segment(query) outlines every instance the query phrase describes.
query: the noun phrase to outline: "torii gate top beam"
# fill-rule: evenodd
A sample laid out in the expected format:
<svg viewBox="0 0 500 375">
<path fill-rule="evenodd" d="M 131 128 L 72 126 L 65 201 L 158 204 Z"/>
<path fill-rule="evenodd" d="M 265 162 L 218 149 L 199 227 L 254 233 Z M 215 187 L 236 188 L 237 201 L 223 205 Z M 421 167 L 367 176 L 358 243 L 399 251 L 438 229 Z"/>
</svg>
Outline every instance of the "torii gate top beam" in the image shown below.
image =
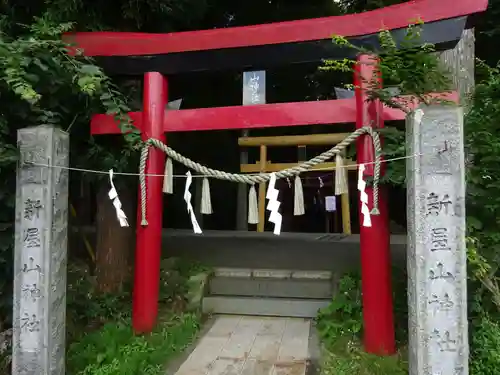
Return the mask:
<svg viewBox="0 0 500 375">
<path fill-rule="evenodd" d="M 351 57 L 355 52 L 334 45 L 331 41 L 332 34 L 341 35 L 349 39 L 352 44 L 375 48 L 378 44 L 378 33 L 383 27 L 391 30 L 396 40 L 400 40 L 404 35 L 404 28 L 413 20 L 420 19 L 425 22 L 422 38 L 422 43 L 432 43 L 442 49 L 450 48 L 460 39 L 463 29 L 467 27 L 467 17 L 483 11 L 487 8 L 488 0 L 416 0 L 364 13 L 241 27 L 162 34 L 108 32 L 88 32 L 72 34 L 65 36 L 79 48 L 82 48 L 87 56 L 98 57 L 101 65 L 111 74 L 137 75 L 149 71 L 156 71 L 167 74 L 204 70 L 225 69 L 243 69 L 282 64 L 319 61 L 324 58 L 338 58 Z"/>
<path fill-rule="evenodd" d="M 263 128 L 296 126 L 329 124 L 352 123 L 356 122 L 356 103 L 355 98 L 345 99 L 289 103 L 285 103 L 245 106 L 238 106 L 192 109 L 168 111 L 164 119 L 163 128 L 165 132 L 202 131 L 211 130 L 229 130 Z M 104 134 L 120 134 L 121 130 L 113 116 L 102 114 L 92 116 L 91 125 L 91 134 L 95 135 Z M 384 107 L 383 117 L 384 121 L 403 120 L 406 114 L 399 109 Z M 458 96 L 456 92 L 436 94 L 436 98 L 453 102 L 458 102 Z M 133 112 L 129 114 L 135 127 L 141 130 L 142 126 L 142 112 Z M 418 105 L 418 102 L 404 102 L 412 108 Z"/>
</svg>

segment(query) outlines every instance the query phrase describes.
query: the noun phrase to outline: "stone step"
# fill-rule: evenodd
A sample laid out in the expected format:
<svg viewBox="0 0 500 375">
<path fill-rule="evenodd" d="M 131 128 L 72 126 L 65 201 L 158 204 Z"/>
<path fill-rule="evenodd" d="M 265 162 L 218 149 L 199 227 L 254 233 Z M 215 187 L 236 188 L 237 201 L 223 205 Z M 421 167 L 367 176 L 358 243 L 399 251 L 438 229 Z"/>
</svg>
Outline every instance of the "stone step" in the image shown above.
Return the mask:
<svg viewBox="0 0 500 375">
<path fill-rule="evenodd" d="M 289 279 L 325 280 L 332 280 L 332 272 L 328 271 L 307 271 L 291 270 L 269 269 L 256 269 L 234 268 L 214 268 L 214 277 L 231 277 L 244 278 Z"/>
<path fill-rule="evenodd" d="M 315 318 L 319 309 L 326 307 L 330 301 L 329 299 L 302 299 L 280 298 L 264 298 L 252 297 L 230 296 L 208 296 L 203 299 L 202 308 L 204 313 L 221 314 L 251 315 L 264 316 L 294 317 L 301 318 Z"/>
<path fill-rule="evenodd" d="M 209 281 L 209 295 L 228 296 L 274 297 L 288 298 L 330 299 L 333 295 L 333 285 L 331 280 L 280 278 L 261 278 L 233 277 L 220 277 L 215 276 Z"/>
</svg>

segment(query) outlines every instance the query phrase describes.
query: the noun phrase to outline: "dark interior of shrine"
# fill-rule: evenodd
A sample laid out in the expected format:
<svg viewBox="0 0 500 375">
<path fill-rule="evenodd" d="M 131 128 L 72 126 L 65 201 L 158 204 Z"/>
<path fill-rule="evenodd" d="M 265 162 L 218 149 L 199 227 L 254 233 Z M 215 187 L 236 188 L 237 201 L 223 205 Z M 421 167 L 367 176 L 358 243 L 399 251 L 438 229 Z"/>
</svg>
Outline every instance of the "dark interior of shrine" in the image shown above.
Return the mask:
<svg viewBox="0 0 500 375">
<path fill-rule="evenodd" d="M 301 174 L 304 192 L 305 216 L 293 216 L 293 180 L 279 180 L 277 186 L 280 192 L 281 210 L 283 217 L 283 231 L 297 232 L 342 233 L 342 224 L 339 200 L 337 200 L 337 212 L 325 212 L 325 196 L 334 195 L 334 171 L 319 171 Z M 320 72 L 317 64 L 300 64 L 266 71 L 266 103 L 272 103 L 335 99 L 335 88 L 352 82 L 352 77 L 336 72 Z M 203 72 L 169 76 L 169 101 L 182 99 L 181 109 L 186 109 L 242 105 L 242 73 L 231 71 L 218 72 Z M 212 168 L 234 173 L 239 173 L 241 149 L 238 145 L 238 138 L 242 136 L 241 131 L 228 130 L 218 131 L 176 132 L 166 134 L 168 145 L 181 154 Z M 210 187 L 213 215 L 197 215 L 204 230 L 236 230 L 238 183 L 210 179 Z M 164 228 L 191 229 L 191 224 L 183 197 L 185 177 L 174 178 L 174 194 L 164 196 Z M 325 133 L 353 132 L 356 124 L 335 124 L 333 125 L 299 126 L 286 128 L 252 129 L 248 134 L 253 137 L 263 136 L 302 135 Z M 392 233 L 404 233 L 406 225 L 406 196 L 403 188 L 389 186 L 389 211 Z M 298 161 L 298 147 L 268 147 L 268 159 L 275 163 L 294 163 Z M 359 233 L 358 209 L 356 184 L 357 172 L 349 171 L 349 177 L 352 232 Z M 137 77 L 131 84 L 134 89 L 131 95 L 133 110 L 141 110 L 141 78 Z M 328 149 L 329 147 L 307 146 L 305 158 L 309 159 Z M 259 159 L 258 148 L 248 148 L 249 163 L 255 163 Z M 174 162 L 174 175 L 185 175 L 187 168 Z M 194 202 L 199 201 L 200 190 L 194 182 L 191 189 Z M 104 136 L 100 135 L 99 142 L 116 143 L 116 135 Z M 135 179 L 129 176 L 124 187 L 131 190 Z M 93 202 L 94 209 L 89 212 L 88 223 L 94 222 L 95 206 Z M 354 147 L 350 147 L 347 155 L 354 159 Z M 385 126 L 405 126 L 391 122 Z M 249 230 L 255 230 L 255 225 L 249 225 Z"/>
</svg>

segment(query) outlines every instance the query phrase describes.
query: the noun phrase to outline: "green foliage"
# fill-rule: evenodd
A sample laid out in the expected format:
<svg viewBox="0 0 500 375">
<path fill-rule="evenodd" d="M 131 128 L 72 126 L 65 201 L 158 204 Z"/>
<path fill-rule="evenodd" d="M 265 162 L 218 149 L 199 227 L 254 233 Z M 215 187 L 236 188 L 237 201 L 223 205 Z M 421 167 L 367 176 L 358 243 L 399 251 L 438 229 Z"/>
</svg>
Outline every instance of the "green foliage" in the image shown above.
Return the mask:
<svg viewBox="0 0 500 375">
<path fill-rule="evenodd" d="M 0 188 L 0 269 L 5 277 L 0 280 L 1 289 L 11 290 L 12 272 L 12 259 L 15 181 L 15 168 L 17 159 L 16 134 L 18 128 L 44 124 L 63 128 L 68 131 L 75 131 L 75 124 L 88 123 L 91 113 L 104 112 L 115 116 L 126 135 L 122 154 L 118 153 L 114 155 L 110 167 L 118 165 L 126 166 L 130 160 L 129 155 L 136 152 L 140 139 L 138 133 L 132 130 L 127 113 L 129 109 L 125 100 L 113 83 L 92 60 L 83 56 L 68 54 L 69 45 L 61 40 L 61 33 L 71 29 L 72 23 L 55 24 L 44 17 L 38 17 L 30 25 L 18 26 L 15 31 L 6 27 L 0 30 L 0 94 L 4 105 L 0 114 L 0 179 L 3 183 Z M 11 293 L 3 293 L 0 302 L 0 327 L 10 314 Z M 88 154 L 82 153 L 71 161 L 77 161 L 88 158 Z M 106 153 L 96 146 L 92 155 L 97 155 L 101 150 L 101 156 Z M 78 141 L 88 146 L 86 139 Z"/>
<path fill-rule="evenodd" d="M 325 345 L 330 346 L 334 345 L 339 338 L 347 336 L 356 337 L 360 336 L 362 329 L 362 309 L 361 296 L 360 279 L 358 275 L 348 275 L 342 277 L 339 283 L 339 288 L 338 292 L 327 307 L 320 310 L 317 319 L 317 325 L 318 331 Z"/>
<path fill-rule="evenodd" d="M 132 297 L 130 288 L 126 288 L 122 294 L 105 295 L 97 293 L 94 277 L 89 274 L 87 266 L 73 264 L 69 267 L 68 274 L 67 315 L 69 349 L 68 354 L 68 374 L 77 375 L 159 374 L 163 372 L 164 365 L 172 356 L 182 350 L 191 342 L 199 328 L 199 317 L 195 314 L 181 313 L 186 304 L 189 277 L 203 269 L 201 266 L 174 258 L 163 260 L 160 275 L 160 309 L 167 312 L 161 314 L 161 322 L 152 334 L 144 337 L 134 336 L 131 330 L 131 305 Z"/>
<path fill-rule="evenodd" d="M 408 363 L 405 355 L 400 353 L 393 356 L 379 356 L 366 353 L 361 347 L 358 342 L 341 340 L 337 344 L 335 348 L 325 353 L 322 368 L 321 375 L 408 375 Z"/>
<path fill-rule="evenodd" d="M 389 30 L 382 30 L 379 34 L 380 49 L 376 50 L 371 50 L 354 45 L 342 36 L 333 36 L 333 42 L 343 48 L 352 49 L 361 54 L 371 55 L 373 58 L 372 62 L 375 67 L 375 73 L 370 79 L 363 82 L 366 87 L 366 94 L 370 100 L 378 99 L 387 106 L 401 109 L 408 113 L 410 101 L 417 100 L 428 104 L 436 100 L 431 97 L 432 93 L 449 91 L 451 87 L 451 80 L 446 70 L 440 65 L 438 57 L 434 54 L 435 50 L 434 45 L 421 43 L 422 22 L 417 22 L 408 26 L 404 38 L 399 42 L 394 39 Z M 342 60 L 326 60 L 320 69 L 345 72 L 350 71 L 356 73 L 356 61 L 348 59 Z M 380 86 L 379 77 L 383 77 L 385 89 Z M 386 87 L 397 87 L 397 92 Z"/>
<path fill-rule="evenodd" d="M 125 288 L 121 294 L 101 294 L 97 292 L 95 278 L 90 273 L 87 265 L 77 262 L 70 262 L 68 266 L 67 289 L 67 319 L 69 342 L 78 339 L 82 332 L 99 328 L 103 324 L 111 320 L 119 321 L 123 321 L 127 319 L 131 316 L 131 291 L 130 287 Z"/>
<path fill-rule="evenodd" d="M 431 94 L 451 91 L 451 80 L 447 71 L 441 66 L 433 45 L 421 43 L 422 22 L 418 21 L 408 26 L 404 37 L 399 43 L 394 39 L 389 31 L 383 29 L 379 34 L 380 49 L 376 50 L 370 50 L 354 45 L 342 36 L 333 36 L 333 42 L 342 48 L 351 49 L 361 54 L 367 54 L 373 57 L 372 61 L 375 66 L 374 75 L 368 80 L 362 78 L 368 100 L 379 100 L 387 106 L 400 109 L 407 113 L 410 111 L 410 102 L 418 101 L 428 104 L 436 102 L 444 103 L 443 100 L 433 98 Z M 383 155 L 385 159 L 400 159 L 386 164 L 386 172 L 380 182 L 395 185 L 404 185 L 406 180 L 406 171 L 404 158 L 406 154 L 405 139 L 405 132 L 395 127 L 387 127 L 379 131 L 384 137 Z M 349 59 L 341 60 L 326 60 L 320 69 L 324 71 L 345 72 L 357 74 L 356 61 Z M 379 82 L 378 77 L 383 77 L 383 88 Z M 354 156 L 354 150 L 350 148 L 350 157 Z"/>
<path fill-rule="evenodd" d="M 68 375 L 155 375 L 164 373 L 164 366 L 173 355 L 177 354 L 187 347 L 193 340 L 199 328 L 199 321 L 197 316 L 190 314 L 176 316 L 170 316 L 159 324 L 158 328 L 151 334 L 147 336 L 135 336 L 132 331 L 130 321 L 106 324 L 101 330 L 88 334 L 81 340 L 71 345 L 68 352 Z"/>
<path fill-rule="evenodd" d="M 405 355 L 401 352 L 394 356 L 382 357 L 365 353 L 360 343 L 362 332 L 362 323 L 361 281 L 358 274 L 345 274 L 339 282 L 339 289 L 328 307 L 320 310 L 317 320 L 317 327 L 324 350 L 322 369 L 321 375 L 405 375 L 409 372 Z M 406 302 L 406 294 L 396 293 L 396 297 L 402 297 Z M 401 304 L 399 300 L 396 306 Z"/>
<path fill-rule="evenodd" d="M 498 267 L 500 259 L 500 234 L 498 230 L 500 226 L 500 171 L 498 167 L 498 155 L 500 155 L 500 106 L 498 102 L 500 85 L 500 72 L 498 68 L 490 69 L 481 64 L 481 68 L 488 70 L 488 78 L 476 86 L 472 104 L 465 121 L 466 147 L 472 159 L 467 168 L 467 188 L 468 198 L 467 205 L 469 238 L 468 242 L 469 258 L 473 277 L 481 283 L 491 294 L 489 299 L 495 304 L 494 309 L 496 313 L 500 313 L 500 295 Z"/>
<path fill-rule="evenodd" d="M 98 293 L 95 277 L 91 275 L 87 265 L 79 262 L 71 262 L 68 266 L 67 297 L 68 322 L 78 328 L 74 331 L 77 335 L 80 327 L 97 327 L 111 320 L 122 321 L 129 319 L 131 315 L 132 285 L 126 285 L 122 293 L 108 295 Z M 202 266 L 176 258 L 167 258 L 162 261 L 160 271 L 160 288 L 159 295 L 160 305 L 165 306 L 177 305 L 182 308 L 185 304 L 189 285 L 189 277 L 203 270 Z"/>
<path fill-rule="evenodd" d="M 472 375 L 487 375 L 497 373 L 500 365 L 500 275 L 498 271 L 500 256 L 500 170 L 498 166 L 498 158 L 500 154 L 500 107 L 499 103 L 500 81 L 500 71 L 498 67 L 490 68 L 481 62 L 477 64 L 486 79 L 476 85 L 470 108 L 465 120 L 465 130 L 466 148 L 469 154 L 469 160 L 467 170 L 467 224 L 468 233 L 467 244 L 470 282 L 469 293 L 473 296 L 469 316 L 471 320 L 472 344 L 470 366 Z"/>
<path fill-rule="evenodd" d="M 498 319 L 494 319 L 490 316 L 486 314 L 482 314 L 480 317 L 472 321 L 472 326 L 473 332 L 471 346 L 471 352 L 470 371 L 471 375 L 493 375 L 497 374 L 500 367 L 500 325 Z"/>
</svg>

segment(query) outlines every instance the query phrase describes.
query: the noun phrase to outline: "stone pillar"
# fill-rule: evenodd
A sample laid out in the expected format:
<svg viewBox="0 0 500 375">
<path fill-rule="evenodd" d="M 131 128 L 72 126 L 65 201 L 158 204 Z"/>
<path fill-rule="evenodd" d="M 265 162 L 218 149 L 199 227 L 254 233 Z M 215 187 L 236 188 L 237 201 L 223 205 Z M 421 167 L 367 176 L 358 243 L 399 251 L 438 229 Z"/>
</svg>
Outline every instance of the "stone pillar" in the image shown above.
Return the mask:
<svg viewBox="0 0 500 375">
<path fill-rule="evenodd" d="M 452 82 L 452 88 L 460 94 L 460 103 L 467 107 L 470 101 L 470 97 L 473 92 L 475 84 L 475 42 L 474 29 L 465 29 L 460 40 L 454 48 L 439 53 L 439 58 L 443 66 L 449 71 Z"/>
<path fill-rule="evenodd" d="M 407 155 L 420 155 L 407 159 L 408 267 L 408 282 L 410 365 L 409 375 L 468 375 L 468 338 L 466 276 L 464 147 L 463 134 L 463 112 L 461 108 L 450 106 L 422 106 L 407 117 Z"/>
<path fill-rule="evenodd" d="M 68 187 L 69 173 L 66 168 L 69 164 L 69 138 L 67 133 L 49 126 L 39 126 L 18 130 L 18 147 L 20 151 L 20 157 L 17 173 L 14 271 L 13 347 L 12 366 L 14 375 L 65 375 L 65 344 L 66 284 L 68 221 Z"/>
</svg>

